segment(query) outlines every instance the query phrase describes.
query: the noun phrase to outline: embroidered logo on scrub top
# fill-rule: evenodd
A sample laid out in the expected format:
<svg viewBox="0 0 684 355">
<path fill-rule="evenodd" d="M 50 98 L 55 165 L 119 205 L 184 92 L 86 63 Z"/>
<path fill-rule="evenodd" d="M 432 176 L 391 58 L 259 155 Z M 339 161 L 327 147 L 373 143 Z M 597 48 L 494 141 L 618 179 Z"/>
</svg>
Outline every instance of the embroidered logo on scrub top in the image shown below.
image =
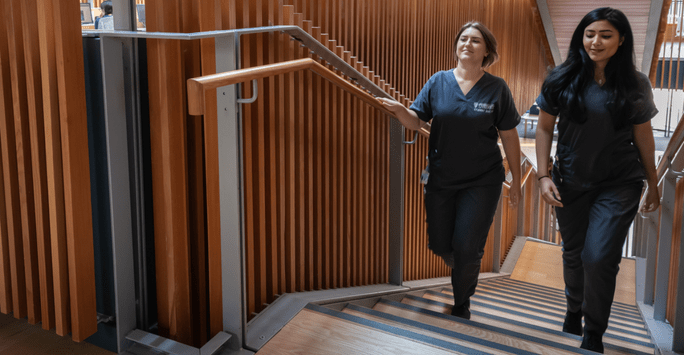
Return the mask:
<svg viewBox="0 0 684 355">
<path fill-rule="evenodd" d="M 494 109 L 495 104 L 491 104 L 475 102 L 474 105 L 474 110 L 477 112 L 488 113 L 492 113 Z"/>
</svg>

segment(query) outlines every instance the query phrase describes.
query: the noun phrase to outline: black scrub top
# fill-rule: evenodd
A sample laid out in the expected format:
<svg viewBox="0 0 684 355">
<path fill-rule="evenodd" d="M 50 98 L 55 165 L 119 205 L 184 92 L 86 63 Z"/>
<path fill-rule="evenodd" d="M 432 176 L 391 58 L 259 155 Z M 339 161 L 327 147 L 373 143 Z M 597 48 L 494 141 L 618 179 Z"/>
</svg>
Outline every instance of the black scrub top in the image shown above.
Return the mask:
<svg viewBox="0 0 684 355">
<path fill-rule="evenodd" d="M 426 122 L 432 120 L 428 154 L 430 171 L 428 186 L 442 188 L 459 188 L 500 184 L 504 181 L 505 175 L 501 153 L 497 143 L 499 130 L 507 130 L 515 128 L 520 123 L 520 116 L 517 111 L 510 91 L 504 80 L 486 72 L 467 94 L 463 95 L 452 70 L 435 73 L 425 85 L 409 109 L 415 111 L 420 119 Z"/>
<path fill-rule="evenodd" d="M 629 123 L 616 131 L 606 104 L 610 96 L 609 92 L 592 80 L 582 96 L 586 106 L 587 121 L 581 124 L 576 123 L 561 114 L 558 124 L 558 141 L 553 172 L 554 181 L 560 186 L 576 190 L 587 190 L 599 187 L 627 184 L 642 181 L 645 176 L 638 149 L 634 144 L 633 125 Z M 655 106 L 649 80 L 644 74 L 638 73 L 645 102 L 637 109 L 632 124 L 639 124 L 647 122 L 656 115 L 658 111 Z M 560 112 L 556 98 L 548 98 L 541 93 L 537 99 L 538 106 L 544 111 L 556 117 Z"/>
</svg>

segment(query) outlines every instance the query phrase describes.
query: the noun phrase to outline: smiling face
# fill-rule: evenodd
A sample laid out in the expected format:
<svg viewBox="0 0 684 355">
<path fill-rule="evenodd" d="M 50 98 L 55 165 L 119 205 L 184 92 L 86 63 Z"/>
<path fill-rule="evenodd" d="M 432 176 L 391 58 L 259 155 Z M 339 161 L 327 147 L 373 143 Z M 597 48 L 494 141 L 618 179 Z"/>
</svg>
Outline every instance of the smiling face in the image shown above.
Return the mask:
<svg viewBox="0 0 684 355">
<path fill-rule="evenodd" d="M 461 61 L 472 63 L 477 63 L 482 64 L 485 57 L 489 54 L 484 38 L 480 31 L 475 28 L 471 27 L 463 31 L 457 41 L 456 56 L 460 64 Z"/>
<path fill-rule="evenodd" d="M 624 38 L 620 36 L 618 31 L 608 20 L 600 20 L 592 23 L 584 29 L 583 44 L 585 49 L 590 58 L 598 65 L 605 66 L 613 55 L 616 53 Z"/>
</svg>

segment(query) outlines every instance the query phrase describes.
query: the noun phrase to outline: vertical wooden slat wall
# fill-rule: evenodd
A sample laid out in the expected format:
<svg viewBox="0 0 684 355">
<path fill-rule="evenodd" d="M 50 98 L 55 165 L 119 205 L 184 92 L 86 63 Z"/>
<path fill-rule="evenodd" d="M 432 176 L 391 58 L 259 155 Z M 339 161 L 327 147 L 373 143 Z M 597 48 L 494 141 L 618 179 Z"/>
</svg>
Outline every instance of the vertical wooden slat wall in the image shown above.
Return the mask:
<svg viewBox="0 0 684 355">
<path fill-rule="evenodd" d="M 81 341 L 97 331 L 92 222 L 85 88 L 81 35 L 76 2 L 63 0 L 30 1 L 6 0 L 0 6 L 0 82 L 0 128 L 2 179 L 0 218 L 0 311 L 13 314 L 17 318 L 27 317 L 30 324 L 41 322 L 44 329 L 55 329 L 60 336 L 71 332 L 73 340 Z"/>
<path fill-rule="evenodd" d="M 337 87 L 309 73 L 291 73 L 258 80 L 258 101 L 242 106 L 244 219 L 247 307 L 250 318 L 282 293 L 384 283 L 388 281 L 389 186 L 388 118 Z M 220 0 L 220 9 L 213 18 L 204 12 L 219 5 L 213 0 L 197 2 L 192 0 L 152 1 L 146 1 L 148 31 L 190 31 L 193 18 L 202 30 L 214 28 L 226 29 L 275 25 L 298 25 L 407 106 L 433 72 L 454 67 L 452 44 L 459 27 L 468 20 L 477 19 L 488 25 L 499 39 L 502 60 L 489 70 L 508 81 L 521 113 L 535 99 L 547 65 L 541 35 L 535 29 L 529 0 L 510 1 L 505 4 L 506 18 L 495 17 L 495 9 L 501 10 L 501 2 L 389 0 Z M 213 72 L 211 41 L 202 42 L 199 48 L 170 41 L 148 41 L 152 159 L 159 323 L 162 334 L 197 346 L 209 328 L 209 337 L 220 329 L 220 277 L 219 230 L 217 225 L 218 201 L 215 195 L 217 174 L 212 167 L 216 158 L 212 152 L 218 138 L 211 135 L 215 118 L 186 116 L 183 81 L 196 73 L 198 64 L 203 75 Z M 417 179 L 425 163 L 427 140 L 420 137 L 415 145 L 406 147 L 406 276 L 408 280 L 449 275 L 446 267 L 427 251 L 421 188 Z M 242 35 L 240 66 L 244 68 L 310 56 L 309 52 L 283 33 Z M 190 311 L 209 307 L 208 328 L 189 331 Z M 196 289 L 195 276 L 206 278 L 208 291 Z M 250 83 L 240 86 L 242 97 L 253 96 Z M 199 139 L 204 146 L 203 163 L 198 154 Z M 198 169 L 204 163 L 204 182 L 199 180 Z M 193 257 L 203 257 L 203 270 Z M 206 207 L 203 215 L 200 211 L 202 198 Z M 503 210 L 509 220 L 513 213 Z M 204 186 L 205 196 L 197 196 Z"/>
</svg>

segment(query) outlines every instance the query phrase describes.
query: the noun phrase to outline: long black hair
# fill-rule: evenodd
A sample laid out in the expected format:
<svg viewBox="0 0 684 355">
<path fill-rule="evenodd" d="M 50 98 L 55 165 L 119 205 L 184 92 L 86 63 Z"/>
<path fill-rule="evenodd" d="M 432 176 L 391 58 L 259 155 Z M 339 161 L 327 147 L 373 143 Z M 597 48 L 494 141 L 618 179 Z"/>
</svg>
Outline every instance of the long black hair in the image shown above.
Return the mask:
<svg viewBox="0 0 684 355">
<path fill-rule="evenodd" d="M 616 28 L 623 42 L 608 62 L 604 70 L 606 79 L 604 86 L 610 93 L 610 98 L 606 104 L 616 129 L 622 127 L 633 119 L 635 105 L 639 105 L 643 100 L 640 87 L 641 83 L 635 66 L 634 51 L 634 41 L 631 27 L 627 18 L 621 10 L 606 7 L 596 9 L 588 13 L 580 22 L 573 33 L 567 58 L 562 64 L 550 71 L 542 87 L 542 92 L 545 98 L 558 99 L 557 103 L 562 114 L 573 122 L 582 123 L 587 120 L 586 109 L 583 97 L 583 92 L 594 79 L 594 64 L 585 50 L 583 42 L 584 32 L 589 25 L 597 21 L 606 20 Z"/>
</svg>

